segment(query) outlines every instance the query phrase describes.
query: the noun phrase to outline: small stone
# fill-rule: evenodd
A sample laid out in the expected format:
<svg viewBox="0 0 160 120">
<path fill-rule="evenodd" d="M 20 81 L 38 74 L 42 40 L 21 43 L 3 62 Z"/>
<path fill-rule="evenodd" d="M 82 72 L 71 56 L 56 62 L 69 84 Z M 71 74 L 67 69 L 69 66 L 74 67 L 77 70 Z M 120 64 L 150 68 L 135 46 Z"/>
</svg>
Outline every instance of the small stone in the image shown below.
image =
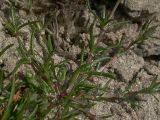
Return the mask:
<svg viewBox="0 0 160 120">
<path fill-rule="evenodd" d="M 144 67 L 147 71 L 149 74 L 158 75 L 159 78 L 160 76 L 160 68 L 155 66 L 148 63 L 146 63 L 146 65 Z"/>
<path fill-rule="evenodd" d="M 27 17 L 27 13 L 23 10 L 19 10 L 19 14 L 22 18 L 26 18 Z"/>
<path fill-rule="evenodd" d="M 142 15 L 143 10 L 144 11 L 146 11 L 145 13 L 147 14 L 146 16 L 151 14 L 152 13 L 159 13 L 160 11 L 160 4 L 159 0 L 125 0 L 123 3 L 123 5 L 125 9 L 125 11 L 130 17 L 135 18 L 140 17 L 144 15 L 144 12 Z"/>
<path fill-rule="evenodd" d="M 116 60 L 113 64 L 112 62 L 112 66 L 116 71 L 119 74 L 120 78 L 121 79 L 123 80 L 121 81 L 125 80 L 123 81 L 129 82 L 132 78 L 135 73 L 138 72 L 139 69 L 142 68 L 143 64 L 144 66 L 144 61 L 142 57 L 137 56 L 135 53 L 131 52 L 118 58 L 118 60 Z"/>
</svg>

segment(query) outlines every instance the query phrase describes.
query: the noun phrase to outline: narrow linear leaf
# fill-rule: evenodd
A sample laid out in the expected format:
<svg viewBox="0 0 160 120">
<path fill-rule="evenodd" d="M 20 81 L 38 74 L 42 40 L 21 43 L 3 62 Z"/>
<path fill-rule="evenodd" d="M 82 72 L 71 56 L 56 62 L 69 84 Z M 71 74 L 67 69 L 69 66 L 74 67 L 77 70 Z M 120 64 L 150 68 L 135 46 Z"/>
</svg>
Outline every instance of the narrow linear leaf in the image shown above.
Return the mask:
<svg viewBox="0 0 160 120">
<path fill-rule="evenodd" d="M 33 111 L 30 115 L 27 120 L 33 120 L 36 113 L 38 109 L 38 105 L 37 104 Z"/>
<path fill-rule="evenodd" d="M 19 30 L 28 25 L 39 23 L 41 21 L 32 21 L 30 22 L 31 21 L 28 22 L 23 24 L 18 27 L 18 31 Z"/>
<path fill-rule="evenodd" d="M 5 109 L 2 119 L 3 120 L 8 120 L 8 119 L 10 115 L 11 109 L 12 111 L 12 105 L 13 97 L 15 93 L 15 78 L 13 78 L 12 82 L 12 86 L 10 95 L 8 103 L 6 108 Z"/>
<path fill-rule="evenodd" d="M 23 59 L 19 60 L 15 67 L 11 73 L 11 74 L 15 74 L 19 68 L 20 67 L 24 64 L 30 64 L 30 60 L 29 60 L 25 58 L 21 58 Z"/>
<path fill-rule="evenodd" d="M 74 72 L 70 80 L 70 84 L 68 88 L 68 92 L 70 92 L 73 88 L 76 82 L 77 82 L 77 78 L 79 77 L 80 73 L 84 72 L 82 73 L 87 72 L 88 68 L 89 69 L 96 64 L 105 60 L 109 58 L 107 57 L 101 57 L 99 58 L 98 58 L 92 62 L 87 64 L 80 65 Z"/>
<path fill-rule="evenodd" d="M 31 55 L 32 55 L 34 50 L 33 49 L 33 43 L 35 31 L 33 30 L 31 35 L 30 42 L 30 49 L 29 50 Z"/>
<path fill-rule="evenodd" d="M 9 44 L 11 45 L 7 45 L 4 49 L 0 51 L 0 58 L 4 53 L 6 51 L 14 45 L 15 44 Z"/>
<path fill-rule="evenodd" d="M 93 71 L 89 71 L 91 72 L 86 73 L 90 75 L 100 76 L 113 79 L 117 79 L 116 78 L 115 74 L 111 73 L 99 72 Z"/>
<path fill-rule="evenodd" d="M 4 75 L 4 71 L 0 69 L 0 94 L 2 91 L 3 87 Z"/>
<path fill-rule="evenodd" d="M 16 117 L 18 119 L 23 119 L 23 114 L 24 116 L 23 112 L 24 112 L 27 105 L 29 101 L 29 95 L 27 95 L 24 101 L 19 105 Z"/>
</svg>

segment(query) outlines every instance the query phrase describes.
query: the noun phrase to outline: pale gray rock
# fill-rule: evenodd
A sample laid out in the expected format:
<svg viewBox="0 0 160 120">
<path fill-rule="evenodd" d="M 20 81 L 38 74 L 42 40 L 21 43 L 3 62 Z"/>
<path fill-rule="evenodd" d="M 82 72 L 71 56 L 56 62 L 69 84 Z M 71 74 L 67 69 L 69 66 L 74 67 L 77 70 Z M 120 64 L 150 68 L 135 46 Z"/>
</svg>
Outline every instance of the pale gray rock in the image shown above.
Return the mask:
<svg viewBox="0 0 160 120">
<path fill-rule="evenodd" d="M 146 98 L 147 102 L 143 102 L 139 105 L 143 108 L 141 109 L 139 109 L 135 110 L 138 116 L 139 120 L 159 120 L 160 116 L 160 102 L 157 101 L 154 97 L 149 95 L 145 95 L 145 100 Z M 159 94 L 158 94 L 156 96 L 159 100 L 160 96 Z"/>
<path fill-rule="evenodd" d="M 153 13 L 157 13 L 156 14 L 160 13 L 160 1 L 158 0 L 124 0 L 123 4 L 124 8 L 126 8 L 125 12 L 131 17 L 136 18 L 136 17 L 140 17 L 149 15 Z M 159 16 L 158 14 L 157 18 Z M 147 15 L 144 15 L 145 14 Z"/>
<path fill-rule="evenodd" d="M 144 62 L 143 58 L 136 55 L 135 53 L 131 52 L 129 53 L 127 53 L 127 54 L 120 57 L 113 63 L 112 62 L 112 67 L 114 68 L 116 72 L 119 76 L 120 78 L 121 79 L 127 82 L 130 81 L 135 73 L 136 71 L 137 73 L 139 69 L 143 67 L 144 63 Z"/>
<path fill-rule="evenodd" d="M 16 48 L 18 47 L 18 43 L 16 38 L 14 37 L 9 37 L 5 36 L 5 33 L 4 32 L 0 32 L 0 51 L 6 47 L 8 45 L 13 44 L 13 46 L 6 51 L 1 57 L 0 60 L 3 61 L 4 66 L 5 64 L 4 68 L 6 71 L 11 72 L 14 68 L 18 59 Z"/>
</svg>

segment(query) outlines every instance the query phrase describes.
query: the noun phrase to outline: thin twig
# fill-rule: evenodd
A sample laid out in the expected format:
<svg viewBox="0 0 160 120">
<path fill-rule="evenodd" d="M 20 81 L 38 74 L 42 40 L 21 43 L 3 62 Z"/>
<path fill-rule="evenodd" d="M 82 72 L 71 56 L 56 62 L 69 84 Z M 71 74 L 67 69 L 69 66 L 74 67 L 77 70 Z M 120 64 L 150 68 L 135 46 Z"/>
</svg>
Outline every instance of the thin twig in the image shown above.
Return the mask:
<svg viewBox="0 0 160 120">
<path fill-rule="evenodd" d="M 109 20 L 112 19 L 115 13 L 115 12 L 122 0 L 117 0 L 116 4 L 113 9 L 109 17 Z"/>
</svg>

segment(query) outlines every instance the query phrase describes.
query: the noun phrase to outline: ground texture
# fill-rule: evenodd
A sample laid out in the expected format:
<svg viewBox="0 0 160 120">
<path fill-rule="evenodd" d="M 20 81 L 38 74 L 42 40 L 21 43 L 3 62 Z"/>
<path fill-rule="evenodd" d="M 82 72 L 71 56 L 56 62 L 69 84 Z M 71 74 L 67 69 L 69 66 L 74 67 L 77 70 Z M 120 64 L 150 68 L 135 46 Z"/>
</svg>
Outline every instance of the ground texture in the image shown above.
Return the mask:
<svg viewBox="0 0 160 120">
<path fill-rule="evenodd" d="M 81 0 L 65 0 L 61 1 L 53 0 L 54 1 L 46 0 L 34 0 L 33 3 L 32 10 L 29 14 L 24 1 L 18 4 L 19 9 L 17 12 L 21 18 L 24 21 L 38 17 L 42 18 L 45 17 L 49 17 L 53 15 L 57 17 L 57 21 L 58 27 L 57 29 L 58 33 L 55 32 L 57 41 L 55 41 L 56 48 L 55 63 L 65 58 L 70 59 L 72 63 L 74 69 L 78 60 L 78 55 L 80 54 L 82 46 L 87 45 L 87 29 L 90 24 L 94 21 L 94 17 L 85 6 L 85 1 Z M 120 81 L 110 83 L 111 93 L 107 93 L 111 96 L 123 90 L 127 83 L 133 80 L 134 75 L 137 74 L 137 85 L 135 85 L 133 89 L 136 90 L 140 89 L 147 85 L 153 80 L 154 76 L 157 75 L 160 77 L 160 40 L 158 40 L 153 38 L 141 45 L 133 47 L 128 53 L 118 57 L 114 61 L 105 68 L 104 67 L 104 71 L 112 71 L 118 75 Z M 137 32 L 140 26 L 148 19 L 155 16 L 153 24 L 160 24 L 160 0 L 123 0 L 114 15 L 115 22 L 112 24 L 116 24 L 114 28 L 111 28 L 105 32 L 103 34 L 99 41 L 99 46 L 105 46 L 115 42 L 121 38 L 121 37 L 125 37 L 126 43 L 131 41 L 135 39 L 138 34 Z M 137 108 L 133 109 L 126 103 L 119 104 L 113 103 L 98 103 L 94 108 L 89 111 L 97 115 L 101 115 L 107 113 L 115 114 L 109 120 L 160 120 L 160 103 L 152 96 L 146 95 L 142 98 L 147 102 L 140 102 L 140 106 L 143 108 Z M 0 59 L 0 64 L 6 72 L 6 74 L 12 71 L 16 64 L 19 57 L 16 52 L 17 42 L 17 38 L 13 37 L 6 33 L 6 31 L 2 22 L 0 22 L 0 49 L 11 43 L 15 45 L 5 53 Z M 93 9 L 97 10 L 97 14 L 100 14 L 101 6 L 105 5 L 108 13 L 112 10 L 116 0 L 112 1 L 111 0 L 99 2 L 98 1 L 93 4 Z M 2 4 L 1 5 L 0 16 L 8 16 L 8 9 L 5 3 L 1 0 Z M 29 28 L 25 27 L 21 31 L 26 38 L 25 43 L 26 48 L 29 44 L 27 40 L 30 34 Z M 38 51 L 41 55 L 42 49 L 41 43 L 35 42 L 37 53 Z M 94 30 L 95 35 L 99 36 L 100 28 L 96 27 Z M 160 38 L 160 27 L 158 27 L 155 36 Z M 98 80 L 94 80 L 103 84 L 105 80 L 102 79 Z M 30 69 L 24 66 L 20 69 Z M 160 95 L 158 94 L 155 96 L 160 99 Z M 122 24 L 117 24 L 120 22 L 125 22 Z M 56 31 L 56 28 L 50 28 Z"/>
</svg>

